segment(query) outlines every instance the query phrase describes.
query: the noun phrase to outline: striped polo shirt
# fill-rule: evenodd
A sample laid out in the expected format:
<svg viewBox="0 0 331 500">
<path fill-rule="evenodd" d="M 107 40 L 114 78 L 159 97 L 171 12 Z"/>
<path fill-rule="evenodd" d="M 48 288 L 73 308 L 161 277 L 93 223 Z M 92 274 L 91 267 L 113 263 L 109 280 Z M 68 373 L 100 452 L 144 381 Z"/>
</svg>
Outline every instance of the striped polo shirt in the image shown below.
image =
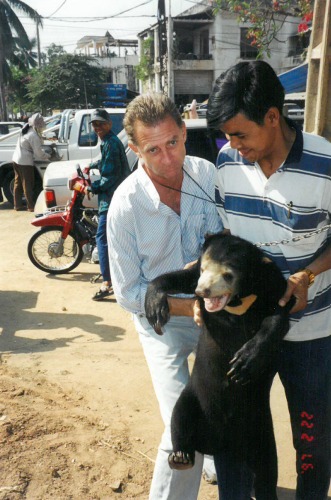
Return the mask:
<svg viewBox="0 0 331 500">
<path fill-rule="evenodd" d="M 195 260 L 200 256 L 206 233 L 215 233 L 221 231 L 223 227 L 214 202 L 214 184 L 215 166 L 206 160 L 196 157 L 186 156 L 184 163 L 184 176 L 182 186 L 180 215 L 161 202 L 157 190 L 141 165 L 115 191 L 108 214 L 107 228 L 112 282 L 117 301 L 125 309 L 133 313 L 144 314 L 144 303 L 147 286 L 150 281 L 162 273 L 183 269 L 186 264 Z"/>
<path fill-rule="evenodd" d="M 229 143 L 224 146 L 218 155 L 216 177 L 216 190 L 215 194 L 217 207 L 225 227 L 235 234 L 254 243 L 277 242 L 303 236 L 330 223 L 331 203 L 331 144 L 325 139 L 315 135 L 304 133 L 296 127 L 296 139 L 286 160 L 273 175 L 267 178 L 258 163 L 250 163 L 239 155 L 238 151 L 231 148 Z M 291 328 L 285 339 L 295 341 L 310 340 L 331 335 L 331 269 L 315 277 L 315 283 L 308 289 L 308 305 L 306 309 L 291 316 Z M 262 247 L 263 251 L 278 265 L 286 279 L 298 269 L 307 267 L 330 243 L 331 233 L 330 229 L 306 238 L 300 238 L 293 242 Z"/>
</svg>

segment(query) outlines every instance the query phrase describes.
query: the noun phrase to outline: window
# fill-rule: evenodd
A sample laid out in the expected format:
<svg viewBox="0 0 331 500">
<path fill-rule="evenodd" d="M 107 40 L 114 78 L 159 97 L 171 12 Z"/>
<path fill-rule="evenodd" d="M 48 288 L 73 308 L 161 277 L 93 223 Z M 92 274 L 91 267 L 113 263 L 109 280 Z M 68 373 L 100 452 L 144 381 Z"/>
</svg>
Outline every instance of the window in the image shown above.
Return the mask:
<svg viewBox="0 0 331 500">
<path fill-rule="evenodd" d="M 219 151 L 224 144 L 228 142 L 224 135 L 221 131 L 208 131 L 207 128 L 195 129 L 190 129 L 188 124 L 189 120 L 186 122 L 187 126 L 187 139 L 185 144 L 186 150 L 187 155 L 196 156 L 206 159 L 215 164 L 217 157 Z"/>
<path fill-rule="evenodd" d="M 255 47 L 251 45 L 251 41 L 247 36 L 249 29 L 250 28 L 240 28 L 240 57 L 244 59 L 256 59 L 258 53 L 258 49 Z"/>
<path fill-rule="evenodd" d="M 96 146 L 97 142 L 98 142 L 98 138 L 92 127 L 93 126 L 89 123 L 91 116 L 92 115 L 85 115 L 82 121 L 79 135 L 78 144 L 81 147 L 87 147 Z"/>
</svg>

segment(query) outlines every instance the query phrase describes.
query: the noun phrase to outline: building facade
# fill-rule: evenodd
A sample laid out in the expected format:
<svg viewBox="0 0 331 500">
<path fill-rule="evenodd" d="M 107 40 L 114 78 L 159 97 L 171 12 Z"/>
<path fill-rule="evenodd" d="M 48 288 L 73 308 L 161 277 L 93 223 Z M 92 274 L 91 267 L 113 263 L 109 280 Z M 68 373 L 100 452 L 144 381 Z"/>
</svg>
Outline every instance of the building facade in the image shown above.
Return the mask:
<svg viewBox="0 0 331 500">
<path fill-rule="evenodd" d="M 214 17 L 212 5 L 208 5 L 204 2 L 194 6 L 175 17 L 168 17 L 138 34 L 140 60 L 144 59 L 148 64 L 147 72 L 149 76 L 144 82 L 140 81 L 139 91 L 153 90 L 166 92 L 173 98 L 178 105 L 189 103 L 195 98 L 198 102 L 202 102 L 208 97 L 214 80 L 224 71 L 232 65 L 245 60 L 255 60 L 257 55 L 257 48 L 251 45 L 247 37 L 249 25 L 238 23 L 236 15 L 224 10 L 220 11 Z M 303 55 L 308 44 L 298 33 L 298 26 L 301 22 L 301 18 L 291 16 L 284 20 L 284 15 L 278 14 L 279 30 L 277 38 L 272 41 L 270 48 L 270 57 L 264 56 L 278 74 L 298 65 L 304 60 Z"/>
</svg>

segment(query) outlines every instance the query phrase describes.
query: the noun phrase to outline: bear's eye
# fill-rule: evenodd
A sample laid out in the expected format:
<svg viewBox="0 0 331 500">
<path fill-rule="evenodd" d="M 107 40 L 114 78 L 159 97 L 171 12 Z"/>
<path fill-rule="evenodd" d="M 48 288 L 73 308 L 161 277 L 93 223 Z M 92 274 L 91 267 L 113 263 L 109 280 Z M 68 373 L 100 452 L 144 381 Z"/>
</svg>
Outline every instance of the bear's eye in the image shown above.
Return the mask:
<svg viewBox="0 0 331 500">
<path fill-rule="evenodd" d="M 227 283 L 231 283 L 233 281 L 233 277 L 232 273 L 228 272 L 226 272 L 223 274 L 223 278 Z"/>
</svg>

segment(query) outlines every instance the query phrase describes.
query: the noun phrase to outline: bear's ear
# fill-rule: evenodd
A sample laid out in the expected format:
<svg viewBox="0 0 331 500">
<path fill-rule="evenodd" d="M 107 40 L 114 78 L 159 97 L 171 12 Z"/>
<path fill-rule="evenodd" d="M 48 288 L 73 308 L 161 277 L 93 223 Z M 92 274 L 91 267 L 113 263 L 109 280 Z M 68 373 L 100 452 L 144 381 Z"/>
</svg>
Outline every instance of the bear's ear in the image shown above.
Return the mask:
<svg viewBox="0 0 331 500">
<path fill-rule="evenodd" d="M 204 245 L 209 244 L 211 239 L 213 239 L 215 237 L 219 238 L 220 237 L 225 235 L 226 234 L 222 231 L 223 232 L 213 233 L 205 233 L 204 236 Z"/>
<path fill-rule="evenodd" d="M 212 233 L 205 233 L 204 236 L 205 241 L 206 241 L 211 238 L 214 234 Z"/>
</svg>

